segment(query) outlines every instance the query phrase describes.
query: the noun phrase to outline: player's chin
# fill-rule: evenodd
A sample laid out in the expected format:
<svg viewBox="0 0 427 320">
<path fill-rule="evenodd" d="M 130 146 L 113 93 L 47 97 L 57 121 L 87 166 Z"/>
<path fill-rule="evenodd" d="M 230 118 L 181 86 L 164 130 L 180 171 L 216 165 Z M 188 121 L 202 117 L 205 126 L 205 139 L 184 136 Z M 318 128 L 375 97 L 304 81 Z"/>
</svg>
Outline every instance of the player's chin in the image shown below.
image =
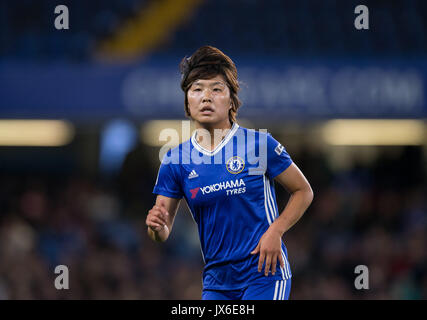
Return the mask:
<svg viewBox="0 0 427 320">
<path fill-rule="evenodd" d="M 197 121 L 201 124 L 209 124 L 216 123 L 217 121 L 216 117 L 212 115 L 198 115 L 197 119 L 195 120 Z"/>
</svg>

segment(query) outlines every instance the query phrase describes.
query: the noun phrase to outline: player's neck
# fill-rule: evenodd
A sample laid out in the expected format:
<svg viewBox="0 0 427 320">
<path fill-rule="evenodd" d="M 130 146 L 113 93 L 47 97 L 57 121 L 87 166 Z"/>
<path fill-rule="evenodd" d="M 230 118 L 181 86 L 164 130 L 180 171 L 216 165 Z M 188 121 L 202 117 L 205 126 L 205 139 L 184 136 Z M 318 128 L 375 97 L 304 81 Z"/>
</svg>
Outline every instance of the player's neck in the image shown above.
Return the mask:
<svg viewBox="0 0 427 320">
<path fill-rule="evenodd" d="M 218 146 L 228 133 L 232 127 L 232 123 L 227 119 L 227 121 L 220 124 L 201 124 L 196 122 L 196 139 L 199 145 L 208 150 L 212 151 Z"/>
</svg>

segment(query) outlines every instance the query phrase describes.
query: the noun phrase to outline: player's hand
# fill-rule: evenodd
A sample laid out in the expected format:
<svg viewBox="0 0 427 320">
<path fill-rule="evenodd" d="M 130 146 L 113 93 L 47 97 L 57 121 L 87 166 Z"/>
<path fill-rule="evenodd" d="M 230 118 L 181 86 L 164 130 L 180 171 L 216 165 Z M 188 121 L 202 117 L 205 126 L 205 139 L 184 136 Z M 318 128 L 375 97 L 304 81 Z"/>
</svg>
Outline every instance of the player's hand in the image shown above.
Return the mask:
<svg viewBox="0 0 427 320">
<path fill-rule="evenodd" d="M 274 229 L 273 224 L 263 235 L 260 240 L 257 246 L 250 254 L 259 254 L 258 272 L 261 272 L 265 261 L 264 273 L 267 277 L 271 268 L 272 275 L 275 275 L 277 262 L 279 260 L 281 267 L 284 268 L 284 262 L 281 253 L 281 235 L 278 231 Z"/>
<path fill-rule="evenodd" d="M 159 232 L 165 229 L 168 231 L 168 223 L 167 223 L 169 215 L 165 205 L 164 200 L 160 199 L 159 201 L 159 205 L 154 205 L 152 209 L 149 212 L 146 219 L 146 224 L 149 228 L 155 232 Z"/>
</svg>

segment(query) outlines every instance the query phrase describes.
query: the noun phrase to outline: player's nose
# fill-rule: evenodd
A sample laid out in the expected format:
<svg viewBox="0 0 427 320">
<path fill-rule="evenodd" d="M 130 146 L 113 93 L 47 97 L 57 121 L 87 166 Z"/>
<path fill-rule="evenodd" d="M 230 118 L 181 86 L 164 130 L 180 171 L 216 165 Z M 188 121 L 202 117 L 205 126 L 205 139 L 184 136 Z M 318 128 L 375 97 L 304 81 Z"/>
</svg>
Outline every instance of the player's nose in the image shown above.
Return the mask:
<svg viewBox="0 0 427 320">
<path fill-rule="evenodd" d="M 211 98 L 203 98 L 202 103 L 211 103 L 212 102 Z"/>
<path fill-rule="evenodd" d="M 202 102 L 212 102 L 212 96 L 210 90 L 204 90 L 204 94 L 202 100 Z"/>
</svg>

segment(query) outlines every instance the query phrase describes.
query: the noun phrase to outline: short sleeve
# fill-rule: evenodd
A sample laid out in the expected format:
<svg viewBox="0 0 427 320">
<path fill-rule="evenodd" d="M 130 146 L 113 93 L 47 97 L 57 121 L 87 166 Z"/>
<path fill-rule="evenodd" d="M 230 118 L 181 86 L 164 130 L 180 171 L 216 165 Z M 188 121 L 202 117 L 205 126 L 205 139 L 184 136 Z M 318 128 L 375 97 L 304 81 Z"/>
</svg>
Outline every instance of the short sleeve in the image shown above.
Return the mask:
<svg viewBox="0 0 427 320">
<path fill-rule="evenodd" d="M 267 134 L 267 168 L 266 172 L 269 177 L 273 179 L 278 175 L 284 171 L 291 165 L 293 161 L 283 145 L 275 139 L 269 134 Z"/>
<path fill-rule="evenodd" d="M 153 191 L 154 194 L 162 195 L 168 197 L 180 199 L 183 197 L 183 194 L 181 186 L 181 181 L 179 171 L 179 164 L 166 163 L 162 162 L 161 166 L 160 166 L 156 182 Z"/>
</svg>

